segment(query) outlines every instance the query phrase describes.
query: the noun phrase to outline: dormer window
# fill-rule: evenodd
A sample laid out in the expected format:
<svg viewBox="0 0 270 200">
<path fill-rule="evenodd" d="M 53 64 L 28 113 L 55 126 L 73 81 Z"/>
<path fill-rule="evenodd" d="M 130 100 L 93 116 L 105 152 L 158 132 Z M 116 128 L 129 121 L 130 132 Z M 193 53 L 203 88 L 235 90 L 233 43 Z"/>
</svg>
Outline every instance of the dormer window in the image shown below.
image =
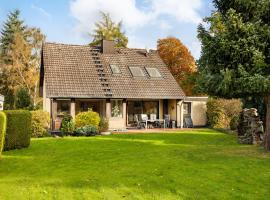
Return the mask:
<svg viewBox="0 0 270 200">
<path fill-rule="evenodd" d="M 146 75 L 142 72 L 144 71 L 139 67 L 129 67 L 130 70 L 133 77 L 143 77 Z"/>
<path fill-rule="evenodd" d="M 110 67 L 113 75 L 114 74 L 121 74 L 120 68 L 116 65 L 110 65 Z"/>
<path fill-rule="evenodd" d="M 158 69 L 153 67 L 146 67 L 146 70 L 150 77 L 155 78 L 161 78 L 162 76 Z"/>
</svg>

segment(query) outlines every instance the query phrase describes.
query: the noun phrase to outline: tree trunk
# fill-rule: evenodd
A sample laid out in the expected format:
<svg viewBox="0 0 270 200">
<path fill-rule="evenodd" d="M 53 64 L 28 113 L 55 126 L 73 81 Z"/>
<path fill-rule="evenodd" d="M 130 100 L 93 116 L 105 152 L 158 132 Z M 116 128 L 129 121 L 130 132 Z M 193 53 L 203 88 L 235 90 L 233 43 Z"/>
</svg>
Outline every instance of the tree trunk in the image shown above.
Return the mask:
<svg viewBox="0 0 270 200">
<path fill-rule="evenodd" d="M 265 150 L 269 151 L 270 149 L 270 95 L 268 95 L 267 98 L 267 105 L 266 120 L 266 124 L 265 139 L 264 137 L 265 141 L 264 142 Z"/>
</svg>

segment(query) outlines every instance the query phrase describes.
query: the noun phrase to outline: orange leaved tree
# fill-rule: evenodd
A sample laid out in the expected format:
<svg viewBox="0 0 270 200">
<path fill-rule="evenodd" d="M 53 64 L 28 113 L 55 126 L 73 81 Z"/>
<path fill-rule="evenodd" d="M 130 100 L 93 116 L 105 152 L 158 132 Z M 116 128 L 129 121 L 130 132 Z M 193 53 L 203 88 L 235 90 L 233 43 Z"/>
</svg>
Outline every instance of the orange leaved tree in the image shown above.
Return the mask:
<svg viewBox="0 0 270 200">
<path fill-rule="evenodd" d="M 174 37 L 170 37 L 163 39 L 159 39 L 157 43 L 157 49 L 160 56 L 164 62 L 168 67 L 172 74 L 180 85 L 186 94 L 187 95 L 192 95 L 193 93 L 193 88 L 195 84 L 196 75 L 197 69 L 195 61 L 193 57 L 187 47 L 178 39 Z"/>
</svg>

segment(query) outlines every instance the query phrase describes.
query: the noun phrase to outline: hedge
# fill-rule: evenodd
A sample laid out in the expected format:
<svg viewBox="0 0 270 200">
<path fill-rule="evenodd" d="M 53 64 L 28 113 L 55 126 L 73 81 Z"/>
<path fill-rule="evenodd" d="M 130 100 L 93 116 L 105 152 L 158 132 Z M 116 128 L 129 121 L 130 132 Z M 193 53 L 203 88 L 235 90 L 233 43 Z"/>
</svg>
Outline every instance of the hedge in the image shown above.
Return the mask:
<svg viewBox="0 0 270 200">
<path fill-rule="evenodd" d="M 6 129 L 6 117 L 5 113 L 1 112 L 0 113 L 0 157 L 3 149 L 5 137 Z"/>
<path fill-rule="evenodd" d="M 13 110 L 11 111 L 4 111 L 6 115 L 7 119 L 6 135 L 5 138 L 4 150 L 8 150 L 24 148 L 28 147 L 30 145 L 31 131 L 31 114 L 29 111 L 23 110 Z"/>
<path fill-rule="evenodd" d="M 31 111 L 32 117 L 31 125 L 32 133 L 32 137 L 44 137 L 48 135 L 49 124 L 50 122 L 50 117 L 48 112 L 41 110 L 37 110 L 35 111 Z"/>
<path fill-rule="evenodd" d="M 240 113 L 242 110 L 242 102 L 238 99 L 233 99 L 229 100 L 225 99 L 210 99 L 207 103 L 207 116 L 209 125 L 213 128 L 229 129 L 234 130 L 235 130 L 237 126 Z"/>
</svg>

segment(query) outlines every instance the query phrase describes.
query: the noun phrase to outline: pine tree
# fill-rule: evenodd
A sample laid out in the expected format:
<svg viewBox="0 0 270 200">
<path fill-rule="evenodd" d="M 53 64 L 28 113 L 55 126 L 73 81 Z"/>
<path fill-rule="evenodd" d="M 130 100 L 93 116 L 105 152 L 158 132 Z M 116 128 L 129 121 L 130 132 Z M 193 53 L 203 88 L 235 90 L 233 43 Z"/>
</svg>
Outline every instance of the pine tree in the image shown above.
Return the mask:
<svg viewBox="0 0 270 200">
<path fill-rule="evenodd" d="M 0 46 L 1 53 L 1 57 L 6 61 L 4 62 L 8 62 L 6 55 L 10 46 L 13 42 L 14 37 L 15 33 L 24 35 L 25 34 L 26 26 L 24 25 L 24 21 L 20 19 L 20 11 L 18 10 L 14 10 L 14 11 L 9 13 L 7 21 L 4 23 L 3 28 L 1 31 Z"/>
<path fill-rule="evenodd" d="M 109 14 L 107 13 L 101 12 L 102 18 L 102 20 L 96 23 L 96 29 L 95 29 L 93 34 L 89 34 L 93 37 L 93 41 L 89 44 L 92 45 L 96 45 L 100 44 L 103 39 L 116 41 L 114 42 L 117 44 L 114 46 L 119 47 L 126 47 L 128 42 L 128 38 L 126 37 L 124 32 L 120 29 L 122 29 L 122 22 L 117 23 L 113 22 Z"/>
</svg>

